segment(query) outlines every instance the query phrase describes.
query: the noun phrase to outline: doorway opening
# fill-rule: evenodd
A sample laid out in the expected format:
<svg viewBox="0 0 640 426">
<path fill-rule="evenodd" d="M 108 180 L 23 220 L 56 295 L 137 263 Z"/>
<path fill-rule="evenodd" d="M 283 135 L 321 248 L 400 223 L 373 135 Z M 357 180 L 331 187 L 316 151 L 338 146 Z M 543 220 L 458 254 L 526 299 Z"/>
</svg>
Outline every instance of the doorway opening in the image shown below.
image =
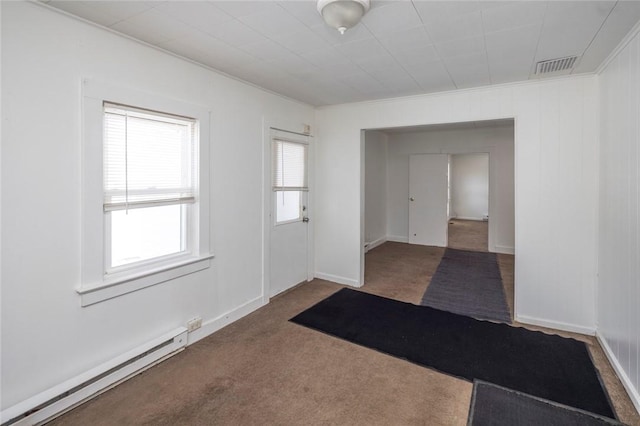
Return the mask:
<svg viewBox="0 0 640 426">
<path fill-rule="evenodd" d="M 449 203 L 448 242 L 447 247 L 475 251 L 488 251 L 489 209 L 489 153 L 471 153 L 469 154 L 453 154 L 449 156 Z"/>
<path fill-rule="evenodd" d="M 362 232 L 361 283 L 373 291 L 385 295 L 418 304 L 420 291 L 409 289 L 407 282 L 426 288 L 430 276 L 435 270 L 447 247 L 504 254 L 511 260 L 499 261 L 501 267 L 505 266 L 505 284 L 508 301 L 513 315 L 513 257 L 515 250 L 514 170 L 515 119 L 510 119 L 364 130 L 362 140 Z M 442 185 L 431 190 L 429 184 Z"/>
</svg>

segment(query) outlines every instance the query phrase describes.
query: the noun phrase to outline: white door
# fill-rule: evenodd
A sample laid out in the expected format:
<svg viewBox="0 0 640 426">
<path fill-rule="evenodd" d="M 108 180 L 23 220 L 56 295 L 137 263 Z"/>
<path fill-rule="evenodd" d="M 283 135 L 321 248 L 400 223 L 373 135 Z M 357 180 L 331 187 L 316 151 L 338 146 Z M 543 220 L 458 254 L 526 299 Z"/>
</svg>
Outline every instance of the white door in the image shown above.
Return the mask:
<svg viewBox="0 0 640 426">
<path fill-rule="evenodd" d="M 447 234 L 448 214 L 447 210 L 448 192 L 448 155 L 444 154 L 410 154 L 409 168 L 409 243 L 414 244 L 447 247 Z"/>
<path fill-rule="evenodd" d="M 303 136 L 286 132 L 273 130 L 272 134 L 271 165 L 272 179 L 271 208 L 270 259 L 270 274 L 269 297 L 274 296 L 300 283 L 308 280 L 308 243 L 309 235 L 308 222 L 309 212 L 308 171 L 309 152 L 307 138 Z"/>
</svg>

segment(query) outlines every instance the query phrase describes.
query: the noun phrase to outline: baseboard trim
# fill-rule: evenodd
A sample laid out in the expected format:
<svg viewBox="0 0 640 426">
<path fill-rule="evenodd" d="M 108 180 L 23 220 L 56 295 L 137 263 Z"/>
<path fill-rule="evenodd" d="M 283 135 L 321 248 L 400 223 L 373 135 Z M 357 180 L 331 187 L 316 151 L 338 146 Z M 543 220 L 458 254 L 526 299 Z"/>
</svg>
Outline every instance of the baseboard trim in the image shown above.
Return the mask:
<svg viewBox="0 0 640 426">
<path fill-rule="evenodd" d="M 514 255 L 515 253 L 515 248 L 511 246 L 502 246 L 496 245 L 495 248 L 495 252 L 505 254 L 509 254 Z"/>
<path fill-rule="evenodd" d="M 187 343 L 187 328 L 182 327 L 150 341 L 95 367 L 4 410 L 0 414 L 0 424 L 18 426 L 39 424 L 53 419 L 112 388 L 147 369 L 182 351 Z"/>
<path fill-rule="evenodd" d="M 524 315 L 516 315 L 515 320 L 521 323 L 526 324 L 534 325 L 565 331 L 573 332 L 592 336 L 596 334 L 596 331 L 594 327 L 589 327 L 572 324 L 568 323 L 546 320 L 541 319 Z"/>
<path fill-rule="evenodd" d="M 315 278 L 321 279 L 357 288 L 361 287 L 358 281 L 352 279 L 331 274 L 324 273 L 320 272 L 315 272 Z"/>
<path fill-rule="evenodd" d="M 266 304 L 260 296 L 216 318 L 206 321 L 201 328 L 189 333 L 182 327 L 173 332 L 145 344 L 110 361 L 5 410 L 0 413 L 0 422 L 4 424 L 50 399 L 96 377 L 122 363 L 155 346 L 158 342 L 173 338 L 175 342 L 108 375 L 96 381 L 85 388 L 69 395 L 52 404 L 14 422 L 14 426 L 32 424 L 52 419 L 112 388 L 133 376 L 159 363 L 181 351 L 186 345 L 190 345 L 210 335 L 231 323 L 236 321 Z"/>
<path fill-rule="evenodd" d="M 187 345 L 190 345 L 212 334 L 230 324 L 253 312 L 266 304 L 262 296 L 259 296 L 230 311 L 215 318 L 206 321 L 200 328 L 189 333 L 188 338 Z"/>
<path fill-rule="evenodd" d="M 398 242 L 404 243 L 408 243 L 409 242 L 409 238 L 406 236 L 402 236 L 388 235 L 386 238 L 387 241 Z"/>
<path fill-rule="evenodd" d="M 457 216 L 450 219 L 466 220 L 471 221 L 477 221 L 481 222 L 485 220 L 481 217 L 469 217 L 461 216 Z"/>
<path fill-rule="evenodd" d="M 381 245 L 387 241 L 386 237 L 382 237 L 377 239 L 372 242 L 365 243 L 365 253 Z"/>
<path fill-rule="evenodd" d="M 624 387 L 631 400 L 640 415 L 640 393 L 634 386 L 632 382 L 620 364 L 616 356 L 604 337 L 597 330 L 596 337 L 613 368 Z"/>
</svg>

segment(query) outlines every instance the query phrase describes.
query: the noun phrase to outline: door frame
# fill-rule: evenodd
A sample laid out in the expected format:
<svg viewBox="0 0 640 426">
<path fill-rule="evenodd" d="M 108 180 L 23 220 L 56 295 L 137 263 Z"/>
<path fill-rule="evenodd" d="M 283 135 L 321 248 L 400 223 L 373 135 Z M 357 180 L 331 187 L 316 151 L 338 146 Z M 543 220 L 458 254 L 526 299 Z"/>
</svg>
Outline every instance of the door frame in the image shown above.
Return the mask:
<svg viewBox="0 0 640 426">
<path fill-rule="evenodd" d="M 263 171 L 262 194 L 262 284 L 261 288 L 263 305 L 269 303 L 271 288 L 270 278 L 271 270 L 271 233 L 273 225 L 272 212 L 272 193 L 271 180 L 272 164 L 271 157 L 272 129 L 308 137 L 307 165 L 308 169 L 308 183 L 307 209 L 310 219 L 307 232 L 307 281 L 311 281 L 314 277 L 315 266 L 314 245 L 314 219 L 313 215 L 314 209 L 314 155 L 315 147 L 313 135 L 294 130 L 304 126 L 299 123 L 295 123 L 285 119 L 270 117 L 263 117 L 262 152 L 262 165 Z"/>
</svg>

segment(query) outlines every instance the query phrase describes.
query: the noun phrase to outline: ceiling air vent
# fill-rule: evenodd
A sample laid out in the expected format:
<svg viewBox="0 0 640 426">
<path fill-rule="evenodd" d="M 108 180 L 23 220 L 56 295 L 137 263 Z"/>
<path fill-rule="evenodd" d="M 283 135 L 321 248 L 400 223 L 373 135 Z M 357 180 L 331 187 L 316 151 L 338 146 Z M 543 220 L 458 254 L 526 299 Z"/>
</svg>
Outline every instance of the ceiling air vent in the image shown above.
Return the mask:
<svg viewBox="0 0 640 426">
<path fill-rule="evenodd" d="M 536 66 L 536 74 L 542 74 L 553 73 L 568 70 L 572 68 L 576 62 L 578 56 L 571 56 L 562 58 L 554 59 L 538 62 Z"/>
</svg>

